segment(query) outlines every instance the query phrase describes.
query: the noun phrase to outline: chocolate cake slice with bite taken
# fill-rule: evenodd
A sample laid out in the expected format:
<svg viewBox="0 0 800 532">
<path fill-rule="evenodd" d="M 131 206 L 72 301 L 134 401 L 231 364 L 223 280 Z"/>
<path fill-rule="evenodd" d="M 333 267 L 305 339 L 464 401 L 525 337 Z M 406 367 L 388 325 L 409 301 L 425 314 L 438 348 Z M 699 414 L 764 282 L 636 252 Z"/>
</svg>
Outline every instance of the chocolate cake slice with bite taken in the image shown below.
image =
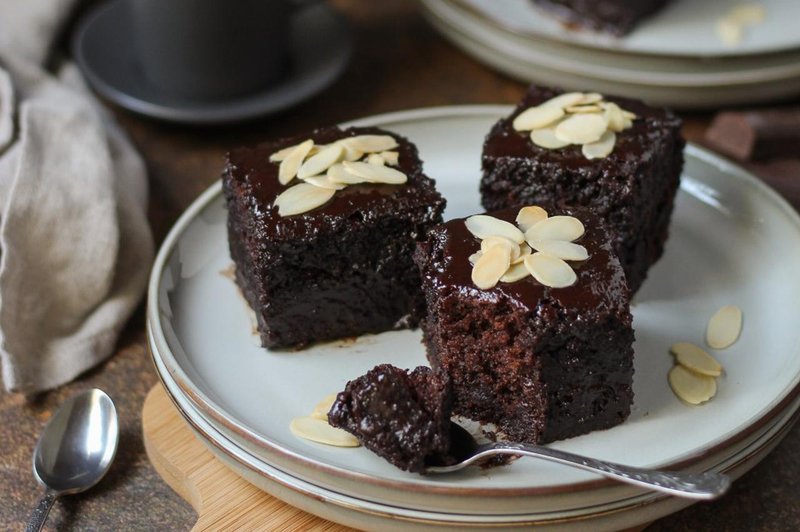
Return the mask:
<svg viewBox="0 0 800 532">
<path fill-rule="evenodd" d="M 339 393 L 328 414 L 328 424 L 349 431 L 367 448 L 401 469 L 413 472 L 424 472 L 426 465 L 448 463 L 448 452 L 450 448 L 450 438 L 451 392 L 446 375 L 438 375 L 429 368 L 421 366 L 409 372 L 387 364 L 375 367 L 363 376 L 348 382 L 344 391 Z"/>
<path fill-rule="evenodd" d="M 630 291 L 602 219 L 585 208 L 529 206 L 449 221 L 431 230 L 426 241 L 419 244 L 414 258 L 421 272 L 428 313 L 422 325 L 428 358 L 433 368 L 449 376 L 453 392 L 454 414 L 496 425 L 510 441 L 544 443 L 618 425 L 628 417 L 633 399 L 633 328 L 629 307 Z"/>
<path fill-rule="evenodd" d="M 416 326 L 424 310 L 418 271 L 411 258 L 416 243 L 431 226 L 439 222 L 446 202 L 436 190 L 432 179 L 424 175 L 416 147 L 404 137 L 376 128 L 348 128 L 328 127 L 303 135 L 230 151 L 223 178 L 223 189 L 228 209 L 228 236 L 231 255 L 236 265 L 236 280 L 255 314 L 262 343 L 265 347 L 303 347 L 311 343 Z"/>
<path fill-rule="evenodd" d="M 617 36 L 623 36 L 631 32 L 638 23 L 655 13 L 672 0 L 533 0 L 533 2 L 557 16 L 566 24 L 582 26 L 594 30 L 598 30 Z"/>
<path fill-rule="evenodd" d="M 649 267 L 660 258 L 668 235 L 668 228 L 683 165 L 683 150 L 685 143 L 681 135 L 681 120 L 669 110 L 648 106 L 637 100 L 605 96 L 595 93 L 568 93 L 533 85 L 511 115 L 498 121 L 485 139 L 482 158 L 483 175 L 480 187 L 483 206 L 490 211 L 539 203 L 557 203 L 588 207 L 607 223 L 616 253 L 626 274 L 629 287 L 634 294 L 646 278 Z"/>
</svg>

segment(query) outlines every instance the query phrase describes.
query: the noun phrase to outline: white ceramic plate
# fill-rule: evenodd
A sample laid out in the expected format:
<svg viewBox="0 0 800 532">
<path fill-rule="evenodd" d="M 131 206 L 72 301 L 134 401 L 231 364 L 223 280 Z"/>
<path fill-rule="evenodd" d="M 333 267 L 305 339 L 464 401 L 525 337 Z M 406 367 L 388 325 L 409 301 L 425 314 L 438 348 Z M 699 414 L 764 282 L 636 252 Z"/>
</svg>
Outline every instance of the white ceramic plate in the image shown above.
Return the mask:
<svg viewBox="0 0 800 532">
<path fill-rule="evenodd" d="M 512 33 L 455 2 L 422 0 L 423 12 L 434 27 L 464 51 L 490 66 L 523 81 L 562 86 L 569 89 L 589 89 L 643 99 L 654 104 L 686 108 L 716 108 L 727 105 L 771 101 L 800 93 L 800 50 L 767 56 L 731 58 L 708 60 L 694 58 L 641 56 L 570 46 L 551 41 L 533 39 Z"/>
<path fill-rule="evenodd" d="M 619 50 L 627 53 L 707 57 L 754 55 L 800 48 L 800 36 L 795 23 L 800 17 L 800 4 L 795 0 L 760 0 L 756 3 L 765 7 L 766 15 L 764 22 L 746 29 L 741 44 L 728 47 L 716 34 L 716 22 L 728 13 L 731 8 L 744 2 L 732 0 L 674 0 L 660 12 L 642 22 L 627 37 L 617 38 L 586 30 L 568 30 L 551 15 L 537 7 L 529 0 L 456 0 L 457 2 L 511 32 L 593 48 Z"/>
<path fill-rule="evenodd" d="M 552 444 L 570 451 L 645 467 L 716 467 L 707 460 L 774 421 L 798 393 L 800 378 L 800 331 L 793 323 L 800 306 L 795 268 L 800 258 L 800 219 L 776 193 L 732 164 L 691 146 L 665 257 L 653 268 L 635 303 L 636 352 L 635 403 L 631 418 L 619 427 Z M 157 257 L 149 290 L 148 318 L 159 358 L 183 392 L 206 416 L 252 443 L 262 459 L 298 477 L 330 489 L 371 500 L 397 500 L 418 510 L 450 504 L 453 511 L 513 513 L 522 502 L 565 511 L 641 495 L 643 491 L 609 482 L 588 473 L 538 461 L 520 461 L 508 467 L 486 471 L 472 470 L 446 477 L 421 477 L 400 471 L 364 449 L 331 448 L 295 438 L 288 429 L 291 418 L 308 413 L 323 395 L 342 389 L 346 381 L 385 361 L 407 368 L 426 362 L 417 330 L 362 337 L 353 344 L 332 343 L 293 353 L 268 351 L 259 347 L 251 329 L 249 310 L 231 280 L 220 273 L 230 266 L 225 229 L 225 212 L 218 184 L 201 196 L 172 229 Z M 418 145 L 427 170 L 448 200 L 447 218 L 480 211 L 477 190 L 481 144 L 490 127 L 510 107 L 474 106 L 409 111 L 360 121 L 363 125 L 378 125 L 405 135 Z M 718 355 L 726 370 L 715 399 L 703 407 L 688 407 L 673 397 L 665 378 L 672 361 L 666 350 L 675 341 L 701 342 L 706 319 L 723 304 L 737 304 L 745 310 L 745 328 L 738 344 Z"/>
</svg>

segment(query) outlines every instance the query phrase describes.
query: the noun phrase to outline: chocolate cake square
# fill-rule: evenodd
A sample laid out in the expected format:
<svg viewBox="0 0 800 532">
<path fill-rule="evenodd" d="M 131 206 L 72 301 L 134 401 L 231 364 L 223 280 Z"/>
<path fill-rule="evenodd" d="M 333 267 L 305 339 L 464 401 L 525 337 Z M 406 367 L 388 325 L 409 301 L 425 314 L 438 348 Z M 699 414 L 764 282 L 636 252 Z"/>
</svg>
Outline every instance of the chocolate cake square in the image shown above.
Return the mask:
<svg viewBox="0 0 800 532">
<path fill-rule="evenodd" d="M 339 393 L 328 414 L 329 424 L 347 431 L 354 435 L 364 446 L 398 467 L 411 472 L 422 472 L 429 463 L 439 464 L 447 460 L 450 442 L 451 395 L 447 376 L 435 374 L 430 368 L 421 366 L 410 372 L 387 364 L 375 367 L 366 374 L 349 382 L 344 391 Z"/>
<path fill-rule="evenodd" d="M 681 119 L 666 109 L 650 107 L 637 100 L 614 97 L 603 97 L 603 106 L 611 102 L 635 120 L 627 120 L 629 127 L 616 132 L 612 151 L 605 156 L 587 159 L 584 146 L 572 144 L 556 148 L 543 147 L 534 143 L 529 132 L 515 129 L 514 122 L 523 112 L 565 93 L 554 89 L 532 86 L 512 114 L 496 123 L 485 140 L 482 158 L 483 175 L 480 187 L 483 207 L 490 211 L 529 204 L 561 202 L 572 205 L 589 207 L 608 223 L 614 242 L 614 248 L 626 273 L 629 287 L 635 293 L 646 278 L 649 267 L 661 257 L 668 234 L 668 227 L 683 165 L 683 150 L 685 143 L 681 134 Z M 588 102 L 603 96 L 588 93 Z M 577 106 L 587 108 L 596 104 Z"/>
<path fill-rule="evenodd" d="M 533 0 L 534 3 L 551 12 L 562 20 L 565 24 L 582 26 L 594 30 L 606 32 L 616 36 L 623 36 L 631 32 L 637 24 L 666 5 L 671 0 Z"/>
<path fill-rule="evenodd" d="M 327 127 L 305 135 L 233 150 L 228 155 L 223 178 L 223 189 L 228 209 L 228 232 L 230 252 L 236 266 L 236 281 L 256 315 L 262 345 L 274 348 L 301 347 L 317 342 L 416 326 L 424 310 L 418 272 L 412 260 L 415 244 L 433 224 L 440 222 L 445 202 L 434 186 L 434 181 L 424 175 L 416 147 L 405 138 L 376 128 L 348 128 Z M 396 185 L 355 179 L 337 190 L 320 188 L 301 182 L 299 175 L 284 185 L 279 180 L 279 173 L 290 147 L 313 141 L 315 151 L 343 140 L 363 136 L 378 136 L 397 144 L 381 157 L 382 172 L 390 177 L 405 174 L 405 182 Z M 306 191 L 292 200 L 307 201 L 312 195 L 317 205 L 305 212 L 293 214 L 287 203 L 279 205 L 287 190 Z M 372 165 L 356 159 L 369 157 L 351 146 L 346 151 L 346 158 L 363 167 Z M 330 185 L 323 169 L 322 186 Z"/>
<path fill-rule="evenodd" d="M 545 207 L 551 218 L 555 215 L 575 217 L 586 230 L 569 248 L 583 249 L 588 258 L 567 263 L 574 272 L 573 284 L 559 288 L 548 287 L 529 274 L 511 282 L 500 281 L 491 288 L 478 288 L 473 278 L 480 262 L 471 265 L 482 244 L 467 227 L 465 219 L 455 219 L 431 229 L 427 240 L 419 244 L 414 258 L 421 272 L 428 313 L 422 324 L 428 359 L 433 369 L 449 375 L 454 401 L 454 413 L 485 423 L 493 423 L 511 440 L 538 443 L 548 442 L 618 425 L 628 417 L 633 399 L 633 328 L 629 307 L 630 293 L 603 221 L 587 209 Z M 489 213 L 492 217 L 514 224 L 519 208 Z M 532 242 L 537 246 L 552 246 L 552 240 Z"/>
</svg>

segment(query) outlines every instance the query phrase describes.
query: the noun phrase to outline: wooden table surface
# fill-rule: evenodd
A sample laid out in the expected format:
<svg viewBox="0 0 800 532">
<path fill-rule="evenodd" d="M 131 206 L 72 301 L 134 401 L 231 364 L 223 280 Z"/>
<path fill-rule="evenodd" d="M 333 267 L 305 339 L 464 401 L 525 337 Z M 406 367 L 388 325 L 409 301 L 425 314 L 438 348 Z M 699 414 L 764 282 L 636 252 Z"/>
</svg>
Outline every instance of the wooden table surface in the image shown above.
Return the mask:
<svg viewBox="0 0 800 532">
<path fill-rule="evenodd" d="M 234 146 L 378 113 L 428 106 L 486 103 L 516 103 L 526 86 L 496 73 L 458 51 L 429 27 L 411 0 L 333 0 L 333 4 L 349 17 L 357 39 L 354 58 L 341 79 L 325 92 L 293 110 L 244 125 L 222 128 L 183 127 L 150 121 L 115 109 L 117 116 L 146 159 L 150 173 L 151 193 L 150 217 L 156 238 L 159 243 L 172 223 L 197 195 L 219 178 L 225 151 Z M 21 529 L 41 491 L 32 477 L 30 456 L 39 433 L 55 407 L 74 392 L 94 386 L 108 390 L 120 409 L 121 439 L 118 457 L 107 479 L 86 495 L 64 499 L 55 506 L 47 527 L 65 530 L 130 530 L 187 529 L 195 520 L 192 510 L 160 480 L 146 459 L 141 441 L 140 414 L 145 394 L 157 380 L 145 350 L 143 304 L 123 334 L 114 357 L 68 386 L 32 399 L 9 393 L 0 397 L 0 530 Z M 649 530 L 799 530 L 800 524 L 800 429 L 796 425 L 779 447 L 752 471 L 737 482 L 727 496 L 713 503 L 702 503 L 652 524 Z M 684 115 L 688 140 L 699 140 L 708 122 L 708 115 Z"/>
</svg>

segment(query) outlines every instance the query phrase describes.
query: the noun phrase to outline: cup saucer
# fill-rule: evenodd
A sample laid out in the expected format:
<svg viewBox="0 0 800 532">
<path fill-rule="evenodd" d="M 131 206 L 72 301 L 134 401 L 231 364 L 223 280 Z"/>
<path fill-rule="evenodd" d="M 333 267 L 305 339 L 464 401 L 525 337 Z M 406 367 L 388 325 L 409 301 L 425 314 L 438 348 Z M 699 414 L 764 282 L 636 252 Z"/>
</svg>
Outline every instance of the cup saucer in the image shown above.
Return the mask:
<svg viewBox="0 0 800 532">
<path fill-rule="evenodd" d="M 150 83 L 142 73 L 134 54 L 132 27 L 123 0 L 113 0 L 89 12 L 79 23 L 72 40 L 72 52 L 78 64 L 92 87 L 105 98 L 124 108 L 139 114 L 171 122 L 202 125 L 217 125 L 238 122 L 278 112 L 298 104 L 325 89 L 342 73 L 351 56 L 353 45 L 350 30 L 344 18 L 328 5 L 320 2 L 301 9 L 293 16 L 291 31 L 292 67 L 286 78 L 258 93 L 231 99 L 206 101 L 185 99 L 166 94 Z"/>
</svg>

